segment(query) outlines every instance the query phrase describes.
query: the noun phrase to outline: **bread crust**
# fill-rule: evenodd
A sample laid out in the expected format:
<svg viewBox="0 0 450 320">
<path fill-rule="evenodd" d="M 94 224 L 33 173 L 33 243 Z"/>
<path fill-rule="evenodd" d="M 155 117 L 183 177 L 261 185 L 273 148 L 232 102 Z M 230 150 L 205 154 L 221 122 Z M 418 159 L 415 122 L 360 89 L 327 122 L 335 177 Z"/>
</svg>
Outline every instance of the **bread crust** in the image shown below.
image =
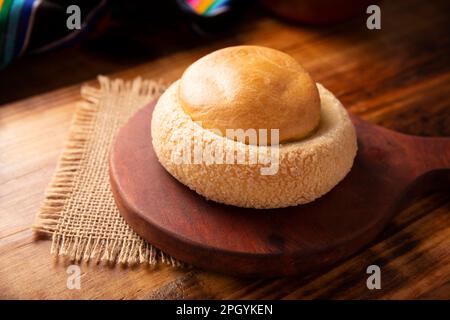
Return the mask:
<svg viewBox="0 0 450 320">
<path fill-rule="evenodd" d="M 320 97 L 315 83 L 305 69 L 292 57 L 278 50 L 259 46 L 236 46 L 218 50 L 201 58 L 188 67 L 181 78 L 179 86 L 180 103 L 184 111 L 195 121 L 201 122 L 201 127 L 218 130 L 224 136 L 226 129 L 279 129 L 279 141 L 283 142 L 299 140 L 312 133 L 318 127 L 320 115 Z"/>
<path fill-rule="evenodd" d="M 277 173 L 272 175 L 261 175 L 261 169 L 269 165 L 249 161 L 250 157 L 261 152 L 270 152 L 270 147 L 244 144 L 219 135 L 195 122 L 184 110 L 180 101 L 179 92 L 180 81 L 175 81 L 160 98 L 154 110 L 152 118 L 152 141 L 154 150 L 160 162 L 168 172 L 182 183 L 206 198 L 218 202 L 242 207 L 257 208 L 278 208 L 308 203 L 327 193 L 341 181 L 351 169 L 357 150 L 355 130 L 347 112 L 343 106 L 332 93 L 318 83 L 316 87 L 320 96 L 321 106 L 320 122 L 316 131 L 311 135 L 301 140 L 279 144 L 279 167 Z M 244 151 L 247 157 L 243 164 L 192 163 L 177 163 L 173 158 L 180 150 L 180 141 L 194 155 L 196 146 L 203 150 L 216 144 L 223 145 L 225 152 Z M 191 140 L 191 145 L 185 145 Z"/>
</svg>

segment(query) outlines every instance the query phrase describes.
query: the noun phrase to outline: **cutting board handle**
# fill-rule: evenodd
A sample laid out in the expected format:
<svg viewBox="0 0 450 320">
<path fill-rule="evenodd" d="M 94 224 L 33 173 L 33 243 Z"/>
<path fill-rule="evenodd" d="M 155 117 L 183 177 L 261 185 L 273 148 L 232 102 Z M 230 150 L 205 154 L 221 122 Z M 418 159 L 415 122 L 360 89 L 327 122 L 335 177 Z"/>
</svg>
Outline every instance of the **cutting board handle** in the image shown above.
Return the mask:
<svg viewBox="0 0 450 320">
<path fill-rule="evenodd" d="M 409 136 L 409 142 L 416 154 L 415 158 L 417 174 L 419 176 L 429 172 L 437 170 L 448 173 L 450 172 L 450 138 L 444 137 L 423 137 Z"/>
<path fill-rule="evenodd" d="M 424 137 L 404 134 L 376 125 L 370 123 L 361 119 L 357 116 L 350 113 L 353 122 L 357 130 L 358 139 L 366 142 L 366 146 L 365 154 L 369 154 L 372 159 L 380 158 L 380 162 L 388 162 L 393 174 L 402 172 L 397 183 L 408 186 L 419 194 L 448 188 L 450 181 L 450 137 Z M 383 152 L 387 157 L 380 156 Z"/>
</svg>

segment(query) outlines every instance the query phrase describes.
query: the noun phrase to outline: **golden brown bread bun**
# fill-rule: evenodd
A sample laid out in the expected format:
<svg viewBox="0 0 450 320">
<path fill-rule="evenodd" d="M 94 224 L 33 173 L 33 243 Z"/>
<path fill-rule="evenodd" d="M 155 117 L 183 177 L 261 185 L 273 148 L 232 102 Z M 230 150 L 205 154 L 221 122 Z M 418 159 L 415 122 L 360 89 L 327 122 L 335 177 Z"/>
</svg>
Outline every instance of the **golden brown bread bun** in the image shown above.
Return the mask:
<svg viewBox="0 0 450 320">
<path fill-rule="evenodd" d="M 227 204 L 252 208 L 278 208 L 308 203 L 330 191 L 351 169 L 357 149 L 355 130 L 345 109 L 333 94 L 318 84 L 321 100 L 321 120 L 318 129 L 310 136 L 299 141 L 281 144 L 279 148 L 279 168 L 275 175 L 261 175 L 261 169 L 269 166 L 265 164 L 252 164 L 248 162 L 252 155 L 263 153 L 270 147 L 244 144 L 218 135 L 207 129 L 202 128 L 185 113 L 181 106 L 178 95 L 179 81 L 175 81 L 161 96 L 153 112 L 151 128 L 153 148 L 160 162 L 169 173 L 181 182 L 208 199 Z M 188 150 L 183 150 L 183 154 L 195 155 L 196 141 L 201 141 L 200 150 L 205 150 L 213 144 L 222 145 L 226 153 L 230 151 L 243 150 L 248 156 L 245 164 L 211 164 L 203 162 L 179 163 L 173 159 L 179 151 L 179 146 L 186 146 Z"/>
<path fill-rule="evenodd" d="M 332 93 L 319 84 L 315 84 L 304 70 L 290 57 L 278 51 L 262 47 L 243 46 L 222 49 L 199 60 L 186 70 L 181 80 L 174 82 L 160 98 L 153 111 L 151 128 L 153 148 L 160 162 L 169 173 L 181 182 L 208 199 L 227 204 L 253 208 L 277 208 L 307 203 L 325 194 L 344 178 L 352 167 L 357 148 L 355 130 L 345 109 Z M 281 143 L 277 147 L 242 143 L 217 134 L 212 128 L 224 129 L 280 129 Z M 243 162 L 218 161 L 238 154 L 245 155 Z M 269 163 L 251 161 L 269 153 Z M 208 162 L 208 155 L 214 155 L 214 161 Z M 200 161 L 196 161 L 196 156 L 200 156 Z"/>
<path fill-rule="evenodd" d="M 237 46 L 219 50 L 207 55 L 193 63 L 184 73 L 179 83 L 179 102 L 186 113 L 195 121 L 199 121 L 202 128 L 219 129 L 221 134 L 225 136 L 227 129 L 279 129 L 279 141 L 283 142 L 299 140 L 312 133 L 318 127 L 320 115 L 320 97 L 316 86 L 309 75 L 295 59 L 280 51 L 260 46 Z"/>
</svg>

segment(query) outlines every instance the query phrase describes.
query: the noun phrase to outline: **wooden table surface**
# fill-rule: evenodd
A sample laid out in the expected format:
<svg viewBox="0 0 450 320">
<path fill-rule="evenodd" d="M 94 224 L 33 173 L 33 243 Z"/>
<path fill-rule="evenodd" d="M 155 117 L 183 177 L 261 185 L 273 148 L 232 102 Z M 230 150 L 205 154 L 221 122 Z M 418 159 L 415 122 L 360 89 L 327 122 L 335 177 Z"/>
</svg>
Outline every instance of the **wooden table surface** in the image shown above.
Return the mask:
<svg viewBox="0 0 450 320">
<path fill-rule="evenodd" d="M 89 299 L 102 298 L 125 299 L 180 298 L 209 299 L 332 298 L 343 299 L 450 298 L 450 195 L 448 190 L 410 201 L 410 205 L 401 212 L 377 240 L 350 258 L 325 272 L 291 278 L 265 279 L 241 279 L 194 269 L 184 270 L 164 266 L 127 268 L 116 266 L 81 264 L 81 290 L 67 290 L 67 261 L 49 256 L 50 241 L 34 237 L 30 227 L 56 165 L 79 95 L 80 83 L 0 106 L 0 298 L 74 298 Z M 372 31 L 366 29 L 364 16 L 332 28 L 315 28 L 285 23 L 266 14 L 244 24 L 233 35 L 187 50 L 181 50 L 115 74 L 127 79 L 139 75 L 150 78 L 161 78 L 168 82 L 177 79 L 188 65 L 201 56 L 220 47 L 239 44 L 256 44 L 277 48 L 290 54 L 300 61 L 316 80 L 334 92 L 350 111 L 371 122 L 406 133 L 431 136 L 450 136 L 450 21 L 448 1 L 401 1 L 382 2 L 382 30 Z M 381 266 L 381 290 L 368 290 L 366 286 L 366 267 L 373 264 Z M 21 86 L 3 88 L 1 95 L 8 95 L 8 90 L 28 90 Z"/>
</svg>

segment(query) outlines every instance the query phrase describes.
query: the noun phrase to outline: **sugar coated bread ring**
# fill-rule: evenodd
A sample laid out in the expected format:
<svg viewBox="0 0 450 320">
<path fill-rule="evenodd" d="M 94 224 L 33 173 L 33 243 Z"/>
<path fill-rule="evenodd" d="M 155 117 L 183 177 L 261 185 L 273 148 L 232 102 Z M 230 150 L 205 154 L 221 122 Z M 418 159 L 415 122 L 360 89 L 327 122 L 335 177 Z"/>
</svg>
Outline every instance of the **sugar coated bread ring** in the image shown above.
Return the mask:
<svg viewBox="0 0 450 320">
<path fill-rule="evenodd" d="M 163 93 L 155 107 L 152 118 L 152 139 L 153 147 L 160 162 L 168 172 L 182 183 L 208 199 L 236 206 L 254 208 L 278 208 L 307 203 L 325 194 L 343 179 L 352 167 L 357 148 L 355 130 L 346 110 L 330 91 L 312 81 L 308 74 L 290 56 L 272 49 L 249 46 L 222 49 L 199 60 L 188 68 L 181 79 L 175 82 Z M 272 145 L 244 140 L 237 140 L 223 134 L 223 130 L 230 129 L 266 129 L 278 130 L 278 137 L 270 134 Z"/>
<path fill-rule="evenodd" d="M 190 85 L 182 87 L 183 79 L 173 83 L 160 98 L 153 112 L 152 121 L 152 143 L 158 159 L 167 171 L 182 183 L 208 199 L 223 203 L 242 207 L 257 208 L 278 208 L 307 203 L 314 200 L 328 192 L 342 180 L 351 169 L 357 149 L 355 130 L 346 110 L 333 94 L 319 84 L 314 84 L 319 96 L 320 106 L 319 123 L 309 127 L 314 129 L 298 140 L 295 134 L 286 140 L 281 139 L 279 146 L 267 146 L 236 141 L 220 134 L 214 127 L 217 123 L 211 123 L 213 109 L 203 106 L 208 110 L 200 123 L 192 115 L 197 113 L 196 109 L 191 107 L 201 94 L 196 92 L 197 98 L 188 96 Z M 202 84 L 206 94 L 210 89 L 217 99 L 203 100 L 214 102 L 225 117 L 224 121 L 235 124 L 238 120 L 232 118 L 234 114 L 221 110 L 227 106 L 233 109 L 232 98 L 221 103 L 218 97 L 219 91 L 214 84 L 214 90 L 206 84 Z M 288 101 L 295 98 L 294 91 L 298 90 L 299 94 L 313 94 L 315 90 L 299 88 L 294 80 L 286 82 L 295 86 L 292 97 L 278 104 L 276 108 L 292 108 L 287 114 L 282 110 L 277 114 L 281 117 L 291 116 L 291 111 L 295 109 Z M 250 92 L 257 92 L 256 87 L 265 86 L 264 81 L 242 82 L 236 90 L 243 91 L 236 95 L 225 95 L 231 97 L 243 97 L 251 102 L 250 96 L 244 95 L 246 89 Z M 271 116 L 260 114 L 254 116 L 261 121 L 261 127 L 266 126 L 271 129 L 276 119 Z M 235 73 L 232 67 L 220 71 L 223 77 L 227 77 L 227 73 Z M 304 117 L 299 117 L 300 126 L 304 128 L 308 127 Z M 316 98 L 304 97 L 303 101 L 316 101 Z M 220 82 L 220 75 L 215 76 L 211 73 L 213 78 Z M 316 110 L 305 104 L 303 109 Z M 290 126 L 290 122 L 279 121 L 280 126 L 285 123 Z M 240 78 L 234 75 L 226 81 Z M 272 99 L 267 95 L 263 95 L 263 99 Z M 252 54 L 256 54 L 257 50 L 251 49 Z M 279 68 L 277 59 L 274 68 Z M 246 74 L 245 70 L 237 69 L 242 73 Z M 187 70 L 183 77 L 190 75 Z M 279 130 L 281 138 L 283 126 Z M 270 71 L 265 68 L 264 75 Z M 228 89 L 234 87 L 230 82 Z M 280 77 L 274 74 L 273 79 Z"/>
</svg>

